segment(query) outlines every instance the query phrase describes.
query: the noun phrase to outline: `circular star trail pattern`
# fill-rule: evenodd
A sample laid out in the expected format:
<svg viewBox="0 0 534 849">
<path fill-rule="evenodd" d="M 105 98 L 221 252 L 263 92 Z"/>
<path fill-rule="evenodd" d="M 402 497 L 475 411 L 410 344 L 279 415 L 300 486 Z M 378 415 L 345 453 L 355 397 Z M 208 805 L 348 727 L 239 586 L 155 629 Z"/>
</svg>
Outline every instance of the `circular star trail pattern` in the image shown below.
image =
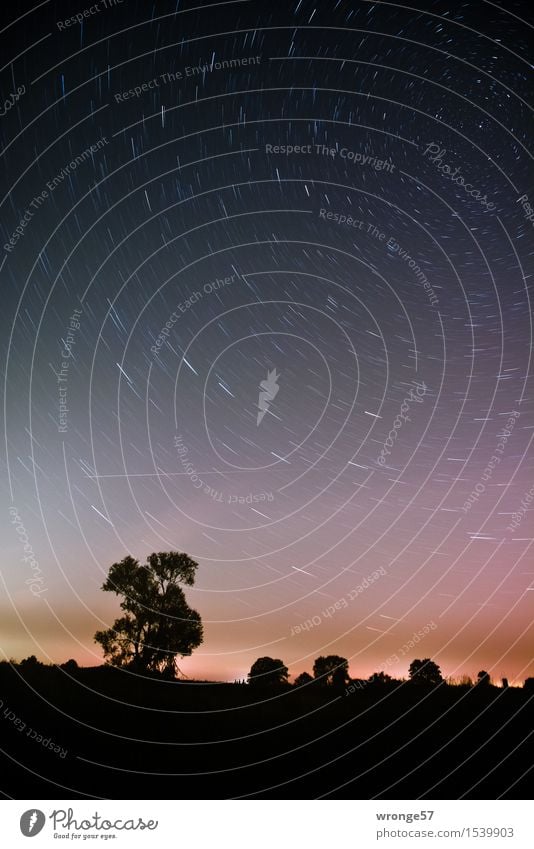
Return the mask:
<svg viewBox="0 0 534 849">
<path fill-rule="evenodd" d="M 179 665 L 188 679 L 243 680 L 257 656 L 281 657 L 295 677 L 323 654 L 347 657 L 352 677 L 365 678 L 378 669 L 402 679 L 413 657 L 432 657 L 452 679 L 483 669 L 518 684 L 532 673 L 532 340 L 531 265 L 534 195 L 528 138 L 528 12 L 526 3 L 400 4 L 381 2 L 310 2 L 139 3 L 104 0 L 77 11 L 65 3 L 3 8 L 1 255 L 4 306 L 5 422 L 2 642 L 5 657 L 35 653 L 49 663 L 73 658 L 90 667 L 103 662 L 92 635 L 115 620 L 119 604 L 99 591 L 110 564 L 129 554 L 142 560 L 152 551 L 186 550 L 201 566 L 187 598 L 204 619 L 204 645 Z M 275 753 L 249 795 L 290 792 L 300 776 L 277 773 Z M 126 765 L 112 759 L 93 768 L 146 774 L 133 755 Z M 80 760 L 92 761 L 83 736 L 99 724 L 80 717 Z M 231 756 L 218 772 L 247 768 Z M 150 734 L 128 743 L 142 751 Z"/>
</svg>

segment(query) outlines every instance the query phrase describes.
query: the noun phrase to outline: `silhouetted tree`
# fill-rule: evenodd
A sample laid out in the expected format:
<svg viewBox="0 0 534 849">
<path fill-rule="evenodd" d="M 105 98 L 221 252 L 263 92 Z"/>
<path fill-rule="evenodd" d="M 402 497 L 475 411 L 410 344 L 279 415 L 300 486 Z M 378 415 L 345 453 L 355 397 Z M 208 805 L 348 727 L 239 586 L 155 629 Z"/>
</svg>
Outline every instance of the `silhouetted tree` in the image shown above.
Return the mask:
<svg viewBox="0 0 534 849">
<path fill-rule="evenodd" d="M 343 688 L 350 679 L 347 659 L 333 654 L 328 656 L 321 656 L 316 659 L 314 663 L 313 670 L 314 677 L 323 685 L 334 685 L 338 688 Z"/>
<path fill-rule="evenodd" d="M 75 659 L 70 659 L 60 665 L 60 668 L 71 674 L 77 671 L 79 667 Z"/>
<path fill-rule="evenodd" d="M 268 657 L 260 657 L 253 663 L 248 676 L 248 681 L 251 686 L 269 688 L 287 684 L 288 678 L 288 670 L 281 660 Z"/>
<path fill-rule="evenodd" d="M 20 668 L 26 671 L 30 670 L 44 667 L 44 664 L 37 660 L 36 655 L 31 655 L 26 658 L 22 659 L 19 664 Z"/>
<path fill-rule="evenodd" d="M 414 659 L 410 665 L 409 670 L 410 679 L 415 683 L 433 686 L 437 686 L 443 682 L 441 671 L 439 666 L 429 658 L 424 659 Z"/>
<path fill-rule="evenodd" d="M 534 695 L 534 677 L 530 677 L 526 679 L 525 680 L 523 686 L 523 690 L 530 695 Z"/>
<path fill-rule="evenodd" d="M 375 686 L 383 686 L 388 684 L 392 682 L 394 678 L 382 671 L 371 673 L 368 679 L 368 684 Z"/>
<path fill-rule="evenodd" d="M 488 672 L 484 670 L 480 670 L 477 675 L 477 686 L 489 686 L 491 682 L 490 676 Z"/>
<path fill-rule="evenodd" d="M 312 676 L 307 672 L 301 672 L 296 678 L 294 684 L 298 687 L 303 686 L 308 684 L 314 680 Z"/>
<path fill-rule="evenodd" d="M 503 677 L 502 680 L 502 688 L 504 689 L 508 689 L 509 685 L 508 679 L 505 677 Z"/>
<path fill-rule="evenodd" d="M 115 593 L 123 598 L 120 605 L 125 615 L 115 621 L 111 629 L 96 632 L 94 640 L 102 646 L 106 658 L 113 666 L 129 666 L 142 672 L 157 671 L 174 675 L 177 669 L 176 656 L 188 656 L 202 643 L 203 633 L 200 615 L 188 606 L 184 593 L 179 584 L 193 585 L 198 564 L 185 553 L 170 551 L 150 554 L 144 566 L 130 556 L 111 566 L 106 580 L 102 587 L 103 591 Z"/>
</svg>

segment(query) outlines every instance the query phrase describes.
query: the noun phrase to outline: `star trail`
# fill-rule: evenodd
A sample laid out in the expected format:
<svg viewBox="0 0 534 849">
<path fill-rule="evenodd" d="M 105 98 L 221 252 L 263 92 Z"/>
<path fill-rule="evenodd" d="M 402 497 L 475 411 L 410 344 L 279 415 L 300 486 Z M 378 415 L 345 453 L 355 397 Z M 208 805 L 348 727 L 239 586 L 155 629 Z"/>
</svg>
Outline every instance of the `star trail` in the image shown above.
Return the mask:
<svg viewBox="0 0 534 849">
<path fill-rule="evenodd" d="M 201 565 L 188 597 L 204 622 L 204 643 L 180 665 L 189 677 L 242 680 L 258 656 L 282 657 L 293 675 L 310 669 L 318 654 L 347 657 L 352 675 L 363 678 L 380 669 L 405 677 L 410 659 L 400 649 L 421 630 L 421 651 L 453 679 L 483 669 L 518 682 L 533 674 L 532 455 L 532 235 L 534 190 L 529 149 L 528 9 L 525 3 L 397 4 L 387 2 L 292 0 L 282 4 L 243 0 L 215 3 L 100 1 L 85 7 L 65 3 L 9 4 L 2 10 L 1 130 L 2 172 L 1 256 L 4 381 L 4 434 L 1 634 L 2 655 L 97 666 L 103 660 L 92 634 L 117 616 L 117 601 L 99 591 L 111 564 L 128 555 L 144 559 L 151 551 L 185 551 Z"/>
</svg>

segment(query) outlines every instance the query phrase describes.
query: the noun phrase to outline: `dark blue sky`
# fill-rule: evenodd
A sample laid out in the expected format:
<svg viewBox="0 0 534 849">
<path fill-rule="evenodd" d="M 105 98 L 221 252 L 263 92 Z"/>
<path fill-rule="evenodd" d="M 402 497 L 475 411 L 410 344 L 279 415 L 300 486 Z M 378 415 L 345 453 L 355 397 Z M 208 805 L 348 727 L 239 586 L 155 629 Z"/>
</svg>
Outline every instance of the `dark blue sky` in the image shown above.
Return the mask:
<svg viewBox="0 0 534 849">
<path fill-rule="evenodd" d="M 533 183 L 528 148 L 528 4 L 403 4 L 356 2 L 237 2 L 206 4 L 101 2 L 90 6 L 51 2 L 3 9 L 1 255 L 6 412 L 0 645 L 5 655 L 100 663 L 92 633 L 115 619 L 118 603 L 99 591 L 108 567 L 128 553 L 143 560 L 151 551 L 184 550 L 200 563 L 197 584 L 187 594 L 205 622 L 205 643 L 183 667 L 192 675 L 242 678 L 257 655 L 281 656 L 296 674 L 322 653 L 347 656 L 355 676 L 383 668 L 403 676 L 412 657 L 401 651 L 416 631 L 425 631 L 420 651 L 437 659 L 447 675 L 474 674 L 481 667 L 518 681 L 532 673 L 532 455 L 531 276 Z"/>
</svg>

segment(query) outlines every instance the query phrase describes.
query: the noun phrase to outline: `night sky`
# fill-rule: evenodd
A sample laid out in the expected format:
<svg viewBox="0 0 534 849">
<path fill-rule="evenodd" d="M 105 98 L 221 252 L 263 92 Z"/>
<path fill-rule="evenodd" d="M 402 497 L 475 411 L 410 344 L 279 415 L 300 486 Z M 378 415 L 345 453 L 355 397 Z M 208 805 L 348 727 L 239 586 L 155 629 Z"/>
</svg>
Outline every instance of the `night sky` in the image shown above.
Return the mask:
<svg viewBox="0 0 534 849">
<path fill-rule="evenodd" d="M 99 590 L 111 564 L 129 554 L 142 560 L 153 551 L 184 550 L 199 563 L 197 582 L 185 595 L 204 621 L 204 644 L 179 666 L 190 678 L 243 679 L 257 656 L 283 658 L 293 676 L 311 668 L 318 654 L 349 657 L 351 675 L 365 677 L 378 668 L 402 678 L 414 657 L 433 657 L 447 676 L 476 675 L 480 668 L 518 683 L 533 673 L 533 562 L 532 243 L 534 183 L 529 165 L 528 3 L 419 3 L 409 5 L 355 0 L 202 3 L 90 1 L 81 3 L 6 3 L 2 8 L 1 204 L 2 358 L 5 363 L 5 455 L 2 460 L 0 648 L 5 659 L 36 654 L 42 661 L 100 664 L 103 656 L 92 635 L 119 615 L 118 599 Z"/>
</svg>

